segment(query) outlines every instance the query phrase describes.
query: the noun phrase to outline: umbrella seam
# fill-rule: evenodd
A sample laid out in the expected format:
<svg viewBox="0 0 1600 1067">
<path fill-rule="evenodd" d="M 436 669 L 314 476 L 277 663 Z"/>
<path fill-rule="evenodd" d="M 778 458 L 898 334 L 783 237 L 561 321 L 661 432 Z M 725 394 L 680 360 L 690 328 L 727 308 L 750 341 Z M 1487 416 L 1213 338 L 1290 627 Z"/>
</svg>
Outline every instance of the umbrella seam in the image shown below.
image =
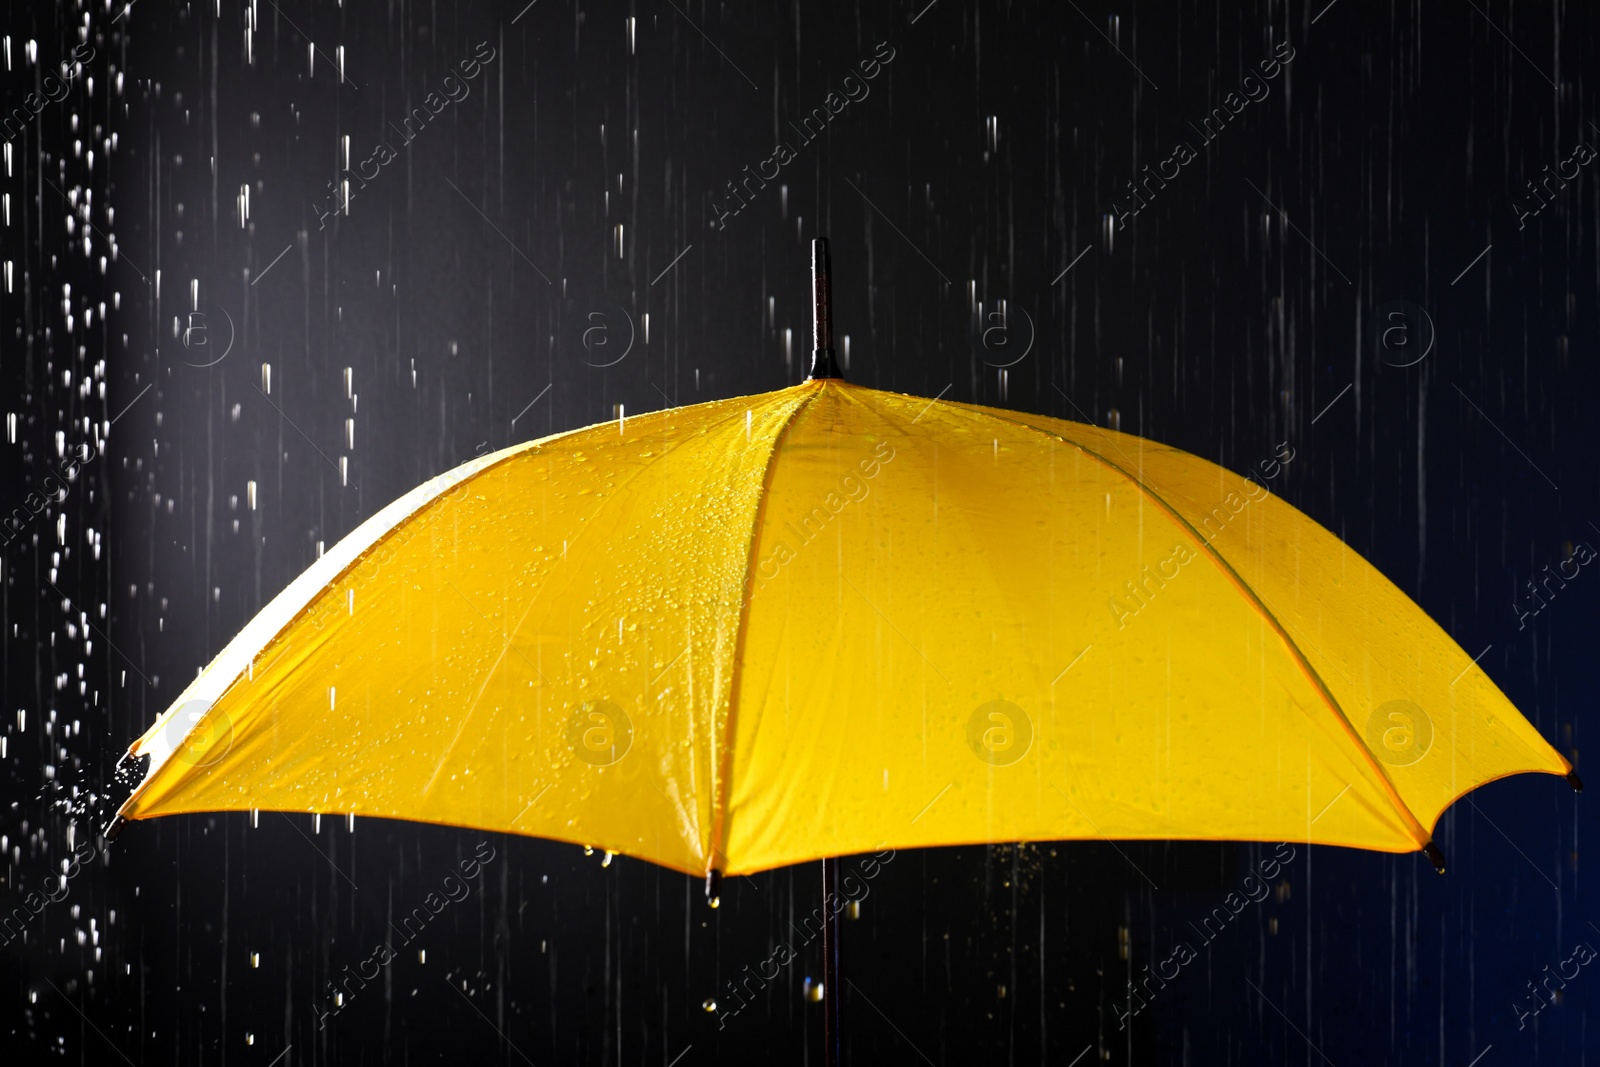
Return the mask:
<svg viewBox="0 0 1600 1067">
<path fill-rule="evenodd" d="M 740 605 L 729 684 L 725 742 L 712 799 L 712 833 L 706 856 L 708 870 L 715 869 L 714 858 L 720 854 L 726 857 L 724 836 L 728 801 L 731 796 L 730 780 L 743 650 L 748 629 L 749 609 L 753 596 L 749 591 L 759 538 L 778 452 L 790 429 L 803 411 L 809 408 L 826 386 L 820 383 L 811 394 L 793 408 L 775 435 L 764 466 L 760 492 L 750 530 L 743 581 L 740 587 Z"/>
<path fill-rule="evenodd" d="M 1420 834 L 1417 844 L 1419 848 L 1431 841 L 1431 832 L 1426 829 L 1367 747 L 1363 744 L 1344 710 L 1298 644 L 1260 597 L 1214 546 L 1200 536 L 1191 523 L 1158 493 L 1141 479 L 1087 446 L 1053 431 L 976 406 L 951 403 L 952 407 L 973 411 L 1070 445 L 1126 479 L 1152 500 L 1169 519 L 1174 521 L 1231 580 L 1276 632 L 1319 694 L 1334 712 L 1352 742 L 1378 776 L 1397 811 Z"/>
<path fill-rule="evenodd" d="M 621 498 L 621 491 L 641 477 L 647 471 L 665 462 L 681 448 L 693 441 L 706 438 L 712 430 L 720 428 L 738 417 L 739 411 L 733 410 L 725 417 L 702 427 L 691 434 L 669 444 L 664 448 L 660 455 L 634 472 L 619 486 L 610 492 L 587 518 L 596 520 L 606 508 Z M 513 628 L 508 632 L 512 640 L 519 633 L 528 616 L 548 583 L 551 576 L 547 576 L 545 581 L 540 583 L 530 596 L 522 614 Z M 504 659 L 511 646 L 508 642 L 502 649 L 494 664 L 486 674 L 484 683 L 474 701 L 467 718 L 473 714 L 493 672 Z M 588 535 L 593 526 L 591 525 L 579 530 L 570 545 L 574 547 Z M 446 754 L 453 749 L 460 736 L 461 730 L 457 734 Z M 775 397 L 777 392 L 758 395 L 760 398 Z M 582 429 L 589 430 L 609 423 L 599 423 Z M 429 785 L 423 792 L 424 797 L 431 788 L 434 779 L 430 779 Z M 523 836 L 543 837 L 543 834 L 526 834 Z M 611 850 L 623 855 L 623 850 Z M 443 757 L 438 767 L 443 767 Z M 463 729 L 467 720 L 463 720 Z M 435 778 L 438 772 L 436 767 Z M 543 676 L 542 669 L 539 673 Z M 758 399 L 754 397 L 746 399 Z"/>
</svg>

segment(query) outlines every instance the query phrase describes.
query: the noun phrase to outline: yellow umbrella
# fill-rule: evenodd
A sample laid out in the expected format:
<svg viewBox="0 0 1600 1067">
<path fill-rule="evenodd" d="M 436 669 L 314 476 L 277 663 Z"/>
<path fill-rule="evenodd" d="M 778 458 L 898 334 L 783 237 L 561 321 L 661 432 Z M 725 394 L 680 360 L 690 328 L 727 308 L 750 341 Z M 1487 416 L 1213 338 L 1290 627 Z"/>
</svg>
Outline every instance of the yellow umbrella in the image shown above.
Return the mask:
<svg viewBox="0 0 1600 1067">
<path fill-rule="evenodd" d="M 1352 549 L 1257 482 L 1176 449 L 1088 424 L 869 389 L 841 381 L 831 359 L 823 275 L 816 376 L 789 389 L 630 417 L 508 448 L 431 479 L 367 520 L 283 591 L 215 659 L 129 752 L 152 762 L 118 819 L 222 810 L 355 813 L 525 834 L 604 848 L 697 875 L 739 874 L 879 848 L 1080 838 L 1294 840 L 1395 852 L 1427 850 L 1439 815 L 1467 790 L 1512 773 L 1572 770 L 1447 633 Z M 1260 467 L 1294 461 L 1287 447 Z"/>
</svg>

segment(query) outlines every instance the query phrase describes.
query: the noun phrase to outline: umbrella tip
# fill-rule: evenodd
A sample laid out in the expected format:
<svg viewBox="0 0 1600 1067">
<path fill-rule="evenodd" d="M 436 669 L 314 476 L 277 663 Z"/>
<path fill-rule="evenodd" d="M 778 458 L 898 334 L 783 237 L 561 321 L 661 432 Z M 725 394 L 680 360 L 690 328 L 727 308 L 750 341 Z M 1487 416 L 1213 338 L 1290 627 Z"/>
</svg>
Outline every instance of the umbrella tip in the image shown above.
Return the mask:
<svg viewBox="0 0 1600 1067">
<path fill-rule="evenodd" d="M 1446 868 L 1444 855 L 1434 843 L 1430 840 L 1421 848 L 1425 855 L 1435 867 L 1439 874 L 1444 874 Z"/>
<path fill-rule="evenodd" d="M 102 833 L 102 836 L 107 843 L 115 841 L 122 829 L 126 824 L 126 820 L 120 814 L 113 817 L 112 821 L 108 824 Z"/>
<path fill-rule="evenodd" d="M 714 909 L 720 906 L 720 887 L 723 873 L 719 870 L 714 868 L 707 871 L 705 882 L 705 893 L 708 906 Z"/>
<path fill-rule="evenodd" d="M 814 354 L 809 379 L 843 379 L 837 363 L 833 346 L 831 314 L 831 262 L 827 237 L 813 239 L 812 250 L 812 266 L 814 297 Z"/>
<path fill-rule="evenodd" d="M 1583 784 L 1581 779 L 1578 775 L 1575 770 L 1570 770 L 1565 777 L 1567 781 L 1571 786 L 1575 793 L 1581 793 L 1583 789 Z"/>
</svg>

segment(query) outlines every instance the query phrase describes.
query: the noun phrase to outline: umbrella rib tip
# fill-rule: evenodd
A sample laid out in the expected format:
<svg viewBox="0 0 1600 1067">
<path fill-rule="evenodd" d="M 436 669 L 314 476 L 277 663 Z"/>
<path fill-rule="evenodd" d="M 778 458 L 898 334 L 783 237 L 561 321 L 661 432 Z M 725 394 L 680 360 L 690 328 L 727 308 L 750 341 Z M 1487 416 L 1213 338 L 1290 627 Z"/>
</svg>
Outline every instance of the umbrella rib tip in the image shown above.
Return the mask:
<svg viewBox="0 0 1600 1067">
<path fill-rule="evenodd" d="M 1575 793 L 1581 794 L 1583 790 L 1583 784 L 1581 779 L 1578 775 L 1575 770 L 1570 770 L 1564 777 Z"/>
<path fill-rule="evenodd" d="M 722 872 L 715 868 L 710 868 L 707 873 L 705 881 L 705 895 L 708 906 L 714 909 L 720 906 L 720 887 L 722 879 Z"/>
<path fill-rule="evenodd" d="M 1439 874 L 1444 874 L 1446 869 L 1444 856 L 1441 850 L 1431 840 L 1422 846 L 1422 851 L 1434 866 Z"/>
</svg>

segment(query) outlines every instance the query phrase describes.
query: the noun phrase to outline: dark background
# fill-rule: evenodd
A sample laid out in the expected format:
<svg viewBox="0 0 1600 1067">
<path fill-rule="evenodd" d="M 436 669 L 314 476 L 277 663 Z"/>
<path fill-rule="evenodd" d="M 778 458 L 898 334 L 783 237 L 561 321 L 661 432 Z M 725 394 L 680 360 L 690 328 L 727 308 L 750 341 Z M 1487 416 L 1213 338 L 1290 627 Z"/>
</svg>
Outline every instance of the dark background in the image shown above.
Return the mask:
<svg viewBox="0 0 1600 1067">
<path fill-rule="evenodd" d="M 1581 770 L 1582 714 L 1593 714 L 1598 575 L 1590 567 L 1528 617 L 1524 584 L 1600 538 L 1596 471 L 1597 159 L 1532 218 L 1526 182 L 1600 139 L 1595 21 L 1586 5 L 1557 2 L 1062 5 L 590 3 L 448 4 L 113 2 L 9 7 L 3 85 L 9 114 L 85 36 L 96 52 L 61 103 L 49 103 L 6 145 L 0 340 L 0 510 L 28 520 L 0 557 L 1 904 L 8 913 L 102 827 L 130 784 L 112 777 L 117 757 L 254 612 L 338 538 L 407 489 L 485 450 L 628 413 L 776 388 L 803 378 L 809 355 L 809 238 L 833 239 L 837 332 L 849 335 L 849 378 L 867 385 L 1121 426 L 1243 471 L 1288 441 L 1297 458 L 1272 485 L 1414 596 Z M 820 1062 L 820 1008 L 801 994 L 821 965 L 815 946 L 737 1016 L 705 1006 L 819 901 L 819 874 L 809 867 L 731 881 L 716 912 L 687 877 L 538 840 L 497 837 L 481 878 L 373 983 L 319 1030 L 312 1006 L 484 838 L 439 827 L 266 815 L 176 817 L 133 825 L 0 951 L 0 1058 L 9 1063 L 609 1063 Z M 1575 1063 L 1599 1048 L 1600 966 L 1588 967 L 1521 1030 L 1512 1004 L 1583 941 L 1600 947 L 1600 898 L 1578 862 L 1587 803 L 1554 778 L 1526 776 L 1489 785 L 1448 811 L 1435 834 L 1451 865 L 1302 844 L 1273 887 L 1123 1030 L 1112 1003 L 1235 887 L 1268 846 L 1068 843 L 901 852 L 846 930 L 848 1045 L 855 1063 Z M 1286 39 L 1295 58 L 1209 145 L 1189 129 Z M 811 145 L 788 131 L 883 42 L 894 57 Z M 483 41 L 496 55 L 407 147 L 394 127 Z M 1122 229 L 1112 203 L 1182 138 L 1199 154 Z M 722 229 L 713 204 L 782 137 L 798 156 Z M 352 164 L 385 137 L 399 156 L 319 228 L 349 138 Z M 92 441 L 104 450 L 47 508 L 36 494 L 64 450 Z"/>
</svg>

